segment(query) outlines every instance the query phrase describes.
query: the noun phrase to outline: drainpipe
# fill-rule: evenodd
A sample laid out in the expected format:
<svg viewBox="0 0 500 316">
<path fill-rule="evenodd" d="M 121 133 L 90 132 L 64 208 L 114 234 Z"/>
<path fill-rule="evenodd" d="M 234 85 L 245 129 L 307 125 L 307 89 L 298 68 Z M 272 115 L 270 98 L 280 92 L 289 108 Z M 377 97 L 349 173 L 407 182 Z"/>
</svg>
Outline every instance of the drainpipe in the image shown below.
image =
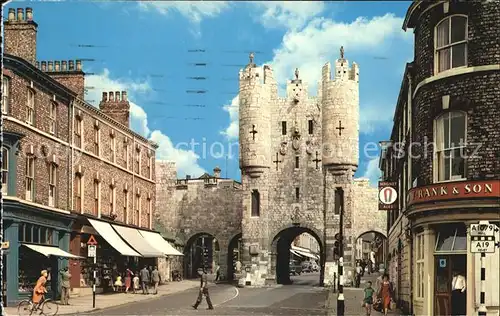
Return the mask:
<svg viewBox="0 0 500 316">
<path fill-rule="evenodd" d="M 70 182 L 68 186 L 67 185 L 68 191 L 68 200 L 70 211 L 74 209 L 73 205 L 74 199 L 73 195 L 74 185 L 74 180 L 73 178 L 74 174 L 73 170 L 74 166 L 73 167 L 74 145 L 74 107 L 75 99 L 72 99 L 70 102 L 68 114 L 68 118 L 72 124 L 68 124 L 69 136 L 70 134 L 69 141 L 69 145 L 70 149 L 69 154 L 69 162 L 68 175 L 68 179 Z"/>
</svg>

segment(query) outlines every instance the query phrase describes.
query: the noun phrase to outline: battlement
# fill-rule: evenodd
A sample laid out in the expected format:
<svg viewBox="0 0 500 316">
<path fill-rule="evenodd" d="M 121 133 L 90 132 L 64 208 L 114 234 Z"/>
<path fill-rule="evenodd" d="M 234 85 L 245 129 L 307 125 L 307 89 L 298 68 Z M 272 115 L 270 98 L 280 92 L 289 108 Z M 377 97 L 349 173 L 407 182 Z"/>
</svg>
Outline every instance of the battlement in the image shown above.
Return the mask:
<svg viewBox="0 0 500 316">
<path fill-rule="evenodd" d="M 73 73 L 76 72 L 82 72 L 82 60 L 63 60 L 61 61 L 36 61 L 36 67 L 44 72 L 56 72 L 54 73 L 63 72 Z"/>
<path fill-rule="evenodd" d="M 10 24 L 25 24 L 27 23 L 32 24 L 36 24 L 33 20 L 33 9 L 29 7 L 25 8 L 27 9 L 21 8 L 9 8 L 7 21 L 6 22 Z M 17 11 L 17 15 L 16 17 L 16 13 Z"/>
<path fill-rule="evenodd" d="M 331 65 L 329 61 L 323 66 L 322 71 L 322 83 L 332 82 L 331 81 L 353 81 L 357 83 L 359 82 L 359 66 L 354 61 L 350 67 L 349 62 L 347 59 L 342 58 L 335 61 L 335 66 L 333 76 L 333 80 L 332 80 L 332 76 Z"/>
</svg>

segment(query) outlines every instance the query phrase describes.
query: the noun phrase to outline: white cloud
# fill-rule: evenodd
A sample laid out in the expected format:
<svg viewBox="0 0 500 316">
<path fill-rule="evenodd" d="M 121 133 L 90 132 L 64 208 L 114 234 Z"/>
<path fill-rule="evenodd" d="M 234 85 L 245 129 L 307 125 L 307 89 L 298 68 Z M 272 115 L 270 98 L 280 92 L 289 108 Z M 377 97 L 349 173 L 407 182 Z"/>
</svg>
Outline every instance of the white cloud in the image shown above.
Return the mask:
<svg viewBox="0 0 500 316">
<path fill-rule="evenodd" d="M 359 125 L 360 129 L 360 133 L 367 134 L 371 134 L 377 130 L 384 129 L 391 129 L 393 124 L 394 106 L 390 104 L 384 105 L 380 105 L 376 106 L 371 104 L 365 104 L 361 105 L 360 114 L 361 112 Z"/>
<path fill-rule="evenodd" d="M 152 90 L 148 82 L 138 82 L 122 79 L 114 79 L 110 77 L 110 73 L 107 68 L 100 74 L 86 76 L 86 85 L 94 87 L 94 89 L 89 89 L 86 99 L 96 101 L 94 105 L 97 106 L 99 100 L 101 100 L 102 92 L 115 91 L 126 91 L 129 93 L 130 109 L 130 126 L 132 130 L 153 141 L 159 145 L 156 154 L 157 159 L 176 162 L 178 175 L 182 177 L 183 175 L 188 174 L 195 176 L 199 176 L 205 172 L 203 168 L 198 164 L 199 156 L 192 150 L 187 150 L 176 148 L 169 137 L 158 130 L 151 131 L 148 125 L 148 118 L 147 114 L 143 108 L 132 101 L 139 93 L 150 93 Z"/>
<path fill-rule="evenodd" d="M 225 130 L 221 131 L 221 134 L 225 136 L 229 139 L 238 139 L 239 133 L 239 126 L 238 122 L 239 116 L 239 95 L 235 96 L 237 97 L 234 97 L 230 104 L 224 105 L 223 109 L 227 112 L 229 113 L 230 124 L 229 125 Z"/>
<path fill-rule="evenodd" d="M 289 29 L 284 36 L 280 47 L 275 50 L 273 59 L 265 64 L 271 65 L 278 84 L 282 86 L 292 77 L 295 68 L 299 68 L 300 77 L 307 82 L 311 93 L 316 95 L 317 83 L 321 76 L 322 66 L 328 61 L 333 61 L 339 57 L 339 46 L 344 46 L 347 60 L 350 52 L 367 50 L 374 52 L 384 48 L 384 44 L 391 40 L 412 38 L 410 35 L 401 30 L 403 19 L 388 13 L 383 16 L 374 17 L 370 19 L 363 17 L 359 17 L 350 23 L 340 22 L 320 17 L 312 19 L 303 29 Z M 369 129 L 374 128 L 379 124 L 384 124 L 389 121 L 387 116 L 380 117 L 378 113 L 368 118 L 364 111 L 360 121 L 368 120 L 367 129 L 361 131 L 369 133 Z M 228 138 L 235 137 L 231 134 L 228 131 L 238 125 L 238 118 L 234 116 L 237 110 L 233 110 L 230 114 L 230 125 L 225 131 Z M 363 70 L 361 66 L 361 74 Z"/>
<path fill-rule="evenodd" d="M 257 19 L 264 27 L 271 28 L 285 27 L 289 29 L 296 29 L 301 27 L 310 19 L 316 16 L 323 11 L 325 7 L 324 2 L 320 1 L 260 1 L 251 3 L 256 6 L 258 10 L 263 11 Z"/>
<path fill-rule="evenodd" d="M 138 4 L 140 8 L 145 10 L 154 9 L 162 14 L 167 15 L 173 11 L 176 11 L 197 25 L 205 18 L 212 18 L 217 16 L 229 7 L 229 3 L 226 1 L 154 1 L 140 1 Z"/>
<path fill-rule="evenodd" d="M 377 185 L 381 175 L 381 172 L 379 168 L 379 157 L 372 159 L 367 163 L 366 169 L 363 175 L 364 178 L 368 178 L 370 180 L 370 184 L 373 186 Z"/>
</svg>

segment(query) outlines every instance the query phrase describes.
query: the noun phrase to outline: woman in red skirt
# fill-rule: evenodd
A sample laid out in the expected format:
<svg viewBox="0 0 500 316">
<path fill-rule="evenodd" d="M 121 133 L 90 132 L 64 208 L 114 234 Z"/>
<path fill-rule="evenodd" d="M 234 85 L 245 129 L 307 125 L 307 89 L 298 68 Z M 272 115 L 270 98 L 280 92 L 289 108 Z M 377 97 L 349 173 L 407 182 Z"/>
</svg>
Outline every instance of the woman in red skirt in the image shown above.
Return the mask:
<svg viewBox="0 0 500 316">
<path fill-rule="evenodd" d="M 378 295 L 379 298 L 381 298 L 383 311 L 384 315 L 387 315 L 390 308 L 390 305 L 393 295 L 392 296 L 393 291 L 391 282 L 389 280 L 389 276 L 386 274 L 384 274 L 380 285 L 380 289 Z"/>
<path fill-rule="evenodd" d="M 126 294 L 131 286 L 132 280 L 132 276 L 133 278 L 134 274 L 131 270 L 127 268 L 126 270 L 125 285 L 125 292 Z"/>
</svg>

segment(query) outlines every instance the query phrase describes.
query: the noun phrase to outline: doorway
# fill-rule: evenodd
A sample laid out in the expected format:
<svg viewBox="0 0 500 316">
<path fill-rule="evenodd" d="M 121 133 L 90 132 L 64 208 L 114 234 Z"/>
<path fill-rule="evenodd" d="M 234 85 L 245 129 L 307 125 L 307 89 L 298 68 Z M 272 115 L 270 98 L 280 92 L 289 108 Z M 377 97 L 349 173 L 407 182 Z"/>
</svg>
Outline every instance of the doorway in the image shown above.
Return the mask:
<svg viewBox="0 0 500 316">
<path fill-rule="evenodd" d="M 453 254 L 449 255 L 435 255 L 435 308 L 434 315 L 452 315 L 452 289 L 453 271 L 459 271 L 467 280 L 467 268 L 466 270 L 467 255 L 463 254 Z"/>
</svg>

